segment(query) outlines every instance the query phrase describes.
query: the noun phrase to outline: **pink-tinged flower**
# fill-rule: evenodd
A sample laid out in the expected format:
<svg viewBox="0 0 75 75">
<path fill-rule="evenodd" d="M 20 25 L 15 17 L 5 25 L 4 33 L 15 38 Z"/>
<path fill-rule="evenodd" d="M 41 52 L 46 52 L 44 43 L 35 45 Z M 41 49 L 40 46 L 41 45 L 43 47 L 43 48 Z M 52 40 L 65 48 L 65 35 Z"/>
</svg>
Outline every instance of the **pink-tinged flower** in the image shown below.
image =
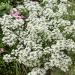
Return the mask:
<svg viewBox="0 0 75 75">
<path fill-rule="evenodd" d="M 16 18 L 17 19 L 23 19 L 25 17 L 22 15 L 21 14 L 16 8 L 14 8 L 10 11 L 10 15 Z"/>
<path fill-rule="evenodd" d="M 16 16 L 16 19 L 23 19 L 25 17 L 21 15 L 22 16 Z"/>
<path fill-rule="evenodd" d="M 0 54 L 4 52 L 4 48 L 0 48 Z"/>
</svg>

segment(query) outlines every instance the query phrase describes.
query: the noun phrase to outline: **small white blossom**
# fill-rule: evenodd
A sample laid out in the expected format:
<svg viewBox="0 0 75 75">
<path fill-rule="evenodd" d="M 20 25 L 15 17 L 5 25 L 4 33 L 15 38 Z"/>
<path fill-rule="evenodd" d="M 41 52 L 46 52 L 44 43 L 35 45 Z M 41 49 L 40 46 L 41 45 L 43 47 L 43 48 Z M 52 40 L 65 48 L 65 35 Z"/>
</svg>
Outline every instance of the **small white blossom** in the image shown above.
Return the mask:
<svg viewBox="0 0 75 75">
<path fill-rule="evenodd" d="M 15 19 L 10 15 L 6 15 L 6 13 L 1 19 L 0 17 L 0 22 L 2 30 L 4 35 L 2 40 L 3 42 L 4 43 L 10 46 L 12 46 L 16 44 L 17 43 L 16 47 L 17 48 L 12 50 L 10 55 L 6 54 L 3 59 L 7 62 L 10 62 L 15 59 L 17 61 L 18 61 L 28 67 L 31 68 L 31 72 L 28 73 L 28 75 L 45 75 L 45 74 L 48 69 L 52 69 L 53 67 L 57 67 L 61 69 L 61 70 L 65 72 L 65 71 L 69 70 L 68 65 L 69 67 L 72 63 L 71 57 L 66 54 L 65 55 L 65 51 L 70 52 L 70 51 L 75 52 L 75 41 L 72 39 L 75 35 L 75 23 L 73 20 L 73 26 L 69 20 L 67 20 L 63 19 L 63 14 L 66 13 L 67 13 L 67 0 L 60 0 L 59 4 L 58 2 L 57 4 L 57 0 L 44 0 L 41 2 L 45 4 L 44 5 L 43 7 L 39 2 L 35 1 L 28 0 L 24 0 L 24 5 L 19 5 L 16 7 L 19 11 L 26 9 L 29 11 L 28 16 L 26 19 Z M 23 21 L 25 20 L 25 22 Z M 41 67 L 42 65 L 42 69 Z"/>
</svg>

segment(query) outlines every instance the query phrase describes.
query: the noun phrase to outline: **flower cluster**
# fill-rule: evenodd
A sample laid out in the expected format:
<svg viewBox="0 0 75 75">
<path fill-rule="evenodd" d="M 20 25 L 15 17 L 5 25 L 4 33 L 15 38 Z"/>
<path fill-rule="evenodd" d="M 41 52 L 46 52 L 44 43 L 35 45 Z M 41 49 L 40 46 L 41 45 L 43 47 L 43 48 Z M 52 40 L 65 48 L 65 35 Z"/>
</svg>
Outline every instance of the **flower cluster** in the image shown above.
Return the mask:
<svg viewBox="0 0 75 75">
<path fill-rule="evenodd" d="M 24 16 L 20 14 L 20 13 L 17 9 L 13 8 L 13 9 L 10 13 L 10 15 L 16 18 L 16 19 L 20 19 L 24 18 Z"/>
<path fill-rule="evenodd" d="M 4 36 L 2 40 L 3 40 L 3 43 L 8 44 L 6 45 L 13 46 L 18 40 L 18 43 L 15 50 L 14 48 L 11 53 L 12 54 L 7 54 L 4 56 L 4 60 L 7 62 L 9 62 L 13 60 L 14 59 L 18 61 L 28 67 L 31 68 L 31 72 L 28 73 L 28 75 L 45 75 L 45 74 L 48 69 L 52 69 L 54 67 L 60 68 L 62 71 L 66 71 L 70 68 L 67 67 L 70 66 L 72 62 L 71 58 L 65 53 L 65 51 L 69 52 L 71 51 L 75 52 L 75 42 L 73 38 L 75 33 L 75 29 L 74 25 L 75 21 L 73 21 L 73 25 L 72 26 L 69 20 L 64 20 L 63 15 L 64 14 L 68 14 L 67 9 L 68 3 L 67 5 L 67 0 L 60 0 L 60 2 L 57 1 L 59 0 L 43 0 L 42 3 L 36 2 L 38 1 L 24 0 L 24 5 L 19 5 L 15 8 L 17 11 L 13 14 L 6 15 L 6 13 L 1 19 L 0 17 L 0 22 L 3 32 Z M 19 17 L 21 18 L 17 19 L 18 14 L 19 15 L 18 10 L 20 10 L 21 12 L 21 9 L 27 9 L 29 12 L 29 14 L 27 18 L 25 19 L 21 17 L 21 14 Z M 72 36 L 69 35 L 71 34 Z M 16 13 L 16 17 L 15 15 Z M 68 37 L 69 36 L 71 37 Z"/>
</svg>

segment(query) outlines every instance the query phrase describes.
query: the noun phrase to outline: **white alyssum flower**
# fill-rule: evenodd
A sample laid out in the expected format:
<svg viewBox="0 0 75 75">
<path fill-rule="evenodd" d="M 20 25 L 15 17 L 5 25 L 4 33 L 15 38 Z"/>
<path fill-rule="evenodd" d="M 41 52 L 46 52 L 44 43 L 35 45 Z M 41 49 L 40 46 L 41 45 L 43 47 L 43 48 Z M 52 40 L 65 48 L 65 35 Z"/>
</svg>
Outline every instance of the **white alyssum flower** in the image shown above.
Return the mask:
<svg viewBox="0 0 75 75">
<path fill-rule="evenodd" d="M 45 69 L 41 68 L 35 68 L 33 69 L 32 70 L 29 74 L 28 72 L 28 75 L 45 75 L 46 71 Z"/>
<path fill-rule="evenodd" d="M 2 40 L 4 41 L 2 42 L 10 46 L 16 45 L 14 44 L 17 43 L 16 49 L 14 49 L 12 50 L 10 55 L 6 54 L 3 59 L 7 62 L 11 62 L 14 59 L 20 63 L 24 64 L 26 67 L 31 68 L 31 72 L 28 73 L 28 75 L 45 75 L 45 74 L 48 69 L 52 69 L 53 67 L 57 67 L 61 69 L 62 71 L 66 71 L 69 70 L 68 65 L 69 67 L 72 63 L 72 62 L 71 58 L 65 53 L 65 51 L 70 52 L 70 51 L 75 52 L 75 43 L 74 39 L 71 39 L 74 37 L 75 31 L 74 21 L 73 20 L 73 25 L 71 25 L 70 21 L 63 19 L 63 14 L 66 13 L 67 13 L 67 4 L 64 0 L 60 0 L 60 1 L 61 2 L 57 3 L 58 0 L 43 0 L 44 6 L 41 6 L 40 2 L 28 0 L 24 0 L 24 4 L 23 6 L 19 5 L 16 8 L 19 10 L 24 9 L 22 10 L 27 9 L 29 11 L 27 19 L 19 19 L 14 19 L 12 16 L 8 15 L 5 14 L 1 19 L 0 17 L 0 22 L 1 26 L 4 36 Z M 25 24 L 24 21 L 24 20 L 25 20 Z M 71 35 L 73 36 L 70 36 Z M 68 37 L 69 36 L 71 37 Z"/>
<path fill-rule="evenodd" d="M 67 3 L 69 1 L 67 0 L 61 0 L 59 1 Z"/>
<path fill-rule="evenodd" d="M 0 21 L 2 26 L 1 28 L 2 28 L 4 36 L 5 35 L 2 40 L 3 40 L 3 43 L 5 43 L 9 45 L 10 46 L 14 45 L 16 43 L 19 33 L 17 36 L 17 32 L 20 30 L 22 30 L 20 29 L 24 27 L 23 26 L 24 22 L 23 19 L 12 19 L 14 18 L 10 15 L 6 15 L 6 13 L 1 19 Z M 16 28 L 16 32 L 15 30 Z M 17 29 L 18 29 L 18 30 L 17 31 Z M 14 32 L 13 33 L 13 31 L 14 31 Z"/>
<path fill-rule="evenodd" d="M 6 54 L 5 56 L 4 54 L 3 60 L 4 58 L 5 62 L 13 62 L 11 61 L 15 59 L 15 57 L 11 57 L 11 55 L 10 54 Z"/>
</svg>

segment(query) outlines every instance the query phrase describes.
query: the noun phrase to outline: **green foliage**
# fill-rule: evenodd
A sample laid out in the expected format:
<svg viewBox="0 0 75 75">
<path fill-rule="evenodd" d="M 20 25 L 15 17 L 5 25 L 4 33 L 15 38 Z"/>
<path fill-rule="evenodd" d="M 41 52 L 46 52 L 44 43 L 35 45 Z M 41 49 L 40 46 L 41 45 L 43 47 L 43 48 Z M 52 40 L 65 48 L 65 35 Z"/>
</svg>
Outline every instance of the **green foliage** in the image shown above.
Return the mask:
<svg viewBox="0 0 75 75">
<path fill-rule="evenodd" d="M 29 13 L 29 11 L 28 10 L 24 8 L 25 9 L 21 9 L 20 11 L 23 16 L 28 17 Z"/>
<path fill-rule="evenodd" d="M 9 64 L 4 62 L 2 59 L 1 55 L 0 57 L 0 74 L 3 75 L 16 75 L 15 72 L 15 68 L 16 68 L 14 64 L 15 63 L 9 63 Z"/>
<path fill-rule="evenodd" d="M 4 3 L 11 1 L 9 0 L 0 0 L 0 2 L 6 2 Z"/>
<path fill-rule="evenodd" d="M 9 13 L 10 10 L 12 6 L 8 3 L 5 3 L 1 2 L 0 5 L 0 16 L 1 16 L 5 13 Z"/>
</svg>

